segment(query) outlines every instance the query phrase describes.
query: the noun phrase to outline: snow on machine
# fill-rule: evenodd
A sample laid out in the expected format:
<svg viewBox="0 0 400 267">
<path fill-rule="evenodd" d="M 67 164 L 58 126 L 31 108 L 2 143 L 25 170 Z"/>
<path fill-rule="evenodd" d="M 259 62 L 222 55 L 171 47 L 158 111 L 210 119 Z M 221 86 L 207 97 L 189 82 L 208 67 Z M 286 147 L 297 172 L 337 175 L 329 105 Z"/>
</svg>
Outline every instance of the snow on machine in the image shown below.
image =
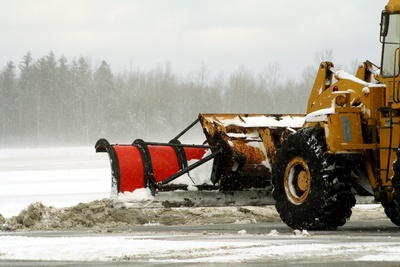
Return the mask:
<svg viewBox="0 0 400 267">
<path fill-rule="evenodd" d="M 382 44 L 382 55 L 380 68 L 366 60 L 360 64 L 354 77 L 342 70 L 335 70 L 332 62 L 321 62 L 309 98 L 306 115 L 292 114 L 271 115 L 253 114 L 199 114 L 199 118 L 169 143 L 149 143 L 139 140 L 127 145 L 111 145 L 106 139 L 100 139 L 95 146 L 97 152 L 107 152 L 111 161 L 113 197 L 116 205 L 123 203 L 146 206 L 248 205 L 274 204 L 282 220 L 292 229 L 334 229 L 345 224 L 357 200 L 373 199 L 383 205 L 386 214 L 395 225 L 400 225 L 400 0 L 390 0 L 381 15 L 380 39 Z M 204 145 L 181 144 L 178 140 L 186 131 L 199 122 L 207 139 Z M 209 164 L 207 179 L 193 180 L 193 172 Z M 135 202 L 135 193 L 148 192 L 146 201 Z M 187 183 L 176 182 L 185 175 Z"/>
</svg>

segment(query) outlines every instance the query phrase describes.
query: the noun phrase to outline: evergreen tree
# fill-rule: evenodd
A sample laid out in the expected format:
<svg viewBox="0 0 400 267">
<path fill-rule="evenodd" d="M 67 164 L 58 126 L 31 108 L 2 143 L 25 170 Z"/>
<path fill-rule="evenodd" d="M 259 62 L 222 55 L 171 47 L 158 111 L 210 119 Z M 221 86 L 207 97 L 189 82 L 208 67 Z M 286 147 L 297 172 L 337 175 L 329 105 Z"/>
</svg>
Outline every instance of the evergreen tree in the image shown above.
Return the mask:
<svg viewBox="0 0 400 267">
<path fill-rule="evenodd" d="M 103 60 L 100 67 L 95 71 L 93 76 L 94 90 L 94 99 L 95 104 L 93 107 L 93 115 L 96 116 L 96 124 L 94 129 L 99 132 L 103 135 L 107 132 L 107 129 L 111 131 L 115 130 L 118 132 L 119 129 L 115 129 L 115 123 L 118 119 L 118 95 L 114 90 L 113 75 L 107 62 Z"/>
<path fill-rule="evenodd" d="M 17 132 L 18 126 L 16 123 L 15 119 L 18 112 L 18 102 L 17 104 L 18 97 L 18 93 L 16 89 L 15 72 L 15 67 L 14 63 L 10 61 L 5 68 L 1 74 L 0 81 L 1 81 L 0 88 L 0 92 L 2 96 L 0 104 L 1 106 L 1 116 L 0 122 L 2 126 L 2 136 L 4 137 L 8 136 L 15 140 L 16 136 L 15 133 Z"/>
</svg>

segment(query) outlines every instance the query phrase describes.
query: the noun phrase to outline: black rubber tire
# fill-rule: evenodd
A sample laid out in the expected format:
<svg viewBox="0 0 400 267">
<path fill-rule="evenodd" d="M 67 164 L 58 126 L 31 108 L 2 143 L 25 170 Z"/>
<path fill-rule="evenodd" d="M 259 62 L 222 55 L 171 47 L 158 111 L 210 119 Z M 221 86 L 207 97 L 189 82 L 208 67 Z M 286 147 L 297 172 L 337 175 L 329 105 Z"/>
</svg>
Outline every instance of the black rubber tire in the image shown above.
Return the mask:
<svg viewBox="0 0 400 267">
<path fill-rule="evenodd" d="M 382 204 L 384 208 L 385 213 L 387 216 L 391 221 L 393 223 L 398 226 L 400 226 L 400 214 L 398 210 L 398 206 L 397 202 L 393 200 L 392 202 L 386 203 L 382 202 Z"/>
<path fill-rule="evenodd" d="M 382 202 L 382 204 L 384 208 L 385 213 L 387 216 L 395 225 L 400 226 L 400 149 L 398 149 L 397 152 L 397 158 L 395 162 L 393 164 L 393 171 L 392 184 L 394 189 L 392 201 L 388 203 Z"/>
<path fill-rule="evenodd" d="M 288 139 L 283 142 L 281 147 L 278 152 L 272 172 L 273 196 L 275 200 L 275 206 L 281 218 L 287 225 L 293 229 L 320 230 L 334 230 L 345 224 L 347 219 L 351 216 L 351 209 L 355 204 L 355 197 L 351 190 L 351 180 L 349 168 L 336 164 L 334 155 L 327 153 L 324 131 L 321 127 L 314 127 L 301 129 L 295 133 L 288 136 Z M 298 188 L 293 180 L 301 184 Z M 308 176 L 308 183 L 302 180 L 307 180 Z M 292 183 L 292 187 L 287 185 Z"/>
</svg>

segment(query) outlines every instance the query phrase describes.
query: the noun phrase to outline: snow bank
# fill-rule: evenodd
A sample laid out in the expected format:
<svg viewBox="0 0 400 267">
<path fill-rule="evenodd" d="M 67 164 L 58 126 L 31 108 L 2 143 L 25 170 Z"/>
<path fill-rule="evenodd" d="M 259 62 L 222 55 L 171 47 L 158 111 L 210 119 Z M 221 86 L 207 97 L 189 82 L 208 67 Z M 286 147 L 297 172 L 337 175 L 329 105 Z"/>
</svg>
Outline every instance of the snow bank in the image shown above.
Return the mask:
<svg viewBox="0 0 400 267">
<path fill-rule="evenodd" d="M 132 202 L 130 201 L 141 202 L 152 201 L 154 200 L 154 196 L 151 194 L 151 190 L 148 188 L 139 188 L 131 192 L 127 191 L 122 193 L 123 192 L 118 193 L 118 200 L 122 202 Z"/>
<path fill-rule="evenodd" d="M 179 208 L 113 208 L 111 199 L 103 199 L 87 203 L 81 203 L 75 206 L 64 208 L 58 208 L 46 206 L 39 202 L 31 204 L 18 215 L 7 219 L 0 215 L 1 230 L 6 231 L 11 231 L 20 229 L 41 230 L 70 229 L 92 229 L 100 231 L 105 231 L 110 228 L 122 227 L 126 227 L 134 225 L 197 225 L 231 223 L 235 224 L 246 223 L 278 222 L 280 219 L 278 214 L 273 206 L 255 207 L 201 207 Z"/>
<path fill-rule="evenodd" d="M 135 225 L 193 225 L 220 224 L 233 223 L 231 224 L 277 222 L 281 221 L 279 215 L 276 211 L 274 206 L 269 206 L 221 207 L 193 207 L 171 208 L 113 208 L 111 199 L 103 199 L 87 203 L 81 203 L 75 206 L 64 208 L 58 208 L 46 206 L 39 202 L 31 204 L 18 215 L 7 219 L 0 215 L 0 229 L 3 231 L 12 231 L 20 229 L 41 230 L 70 229 L 91 229 L 99 231 L 107 231 L 107 229 L 119 227 L 127 227 Z M 357 205 L 353 210 L 353 214 L 350 220 L 362 220 L 387 219 L 381 205 Z"/>
</svg>

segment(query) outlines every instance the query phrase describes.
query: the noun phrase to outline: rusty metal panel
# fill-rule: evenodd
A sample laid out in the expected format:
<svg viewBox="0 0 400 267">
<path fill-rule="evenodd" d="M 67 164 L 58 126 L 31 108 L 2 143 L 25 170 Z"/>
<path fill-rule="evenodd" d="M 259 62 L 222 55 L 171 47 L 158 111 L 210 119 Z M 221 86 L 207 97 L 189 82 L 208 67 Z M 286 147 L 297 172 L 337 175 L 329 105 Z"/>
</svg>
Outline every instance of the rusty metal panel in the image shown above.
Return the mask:
<svg viewBox="0 0 400 267">
<path fill-rule="evenodd" d="M 222 157 L 223 164 L 219 163 L 214 166 L 216 170 L 217 175 L 222 182 L 230 185 L 235 184 L 234 187 L 238 184 L 241 186 L 252 184 L 259 179 L 257 183 L 265 185 L 265 180 L 269 179 L 272 166 L 275 160 L 276 154 L 279 147 L 284 138 L 290 133 L 295 131 L 304 125 L 305 115 L 279 115 L 257 114 L 200 114 L 199 117 L 203 130 L 209 144 L 215 146 L 224 146 L 224 151 Z"/>
</svg>

